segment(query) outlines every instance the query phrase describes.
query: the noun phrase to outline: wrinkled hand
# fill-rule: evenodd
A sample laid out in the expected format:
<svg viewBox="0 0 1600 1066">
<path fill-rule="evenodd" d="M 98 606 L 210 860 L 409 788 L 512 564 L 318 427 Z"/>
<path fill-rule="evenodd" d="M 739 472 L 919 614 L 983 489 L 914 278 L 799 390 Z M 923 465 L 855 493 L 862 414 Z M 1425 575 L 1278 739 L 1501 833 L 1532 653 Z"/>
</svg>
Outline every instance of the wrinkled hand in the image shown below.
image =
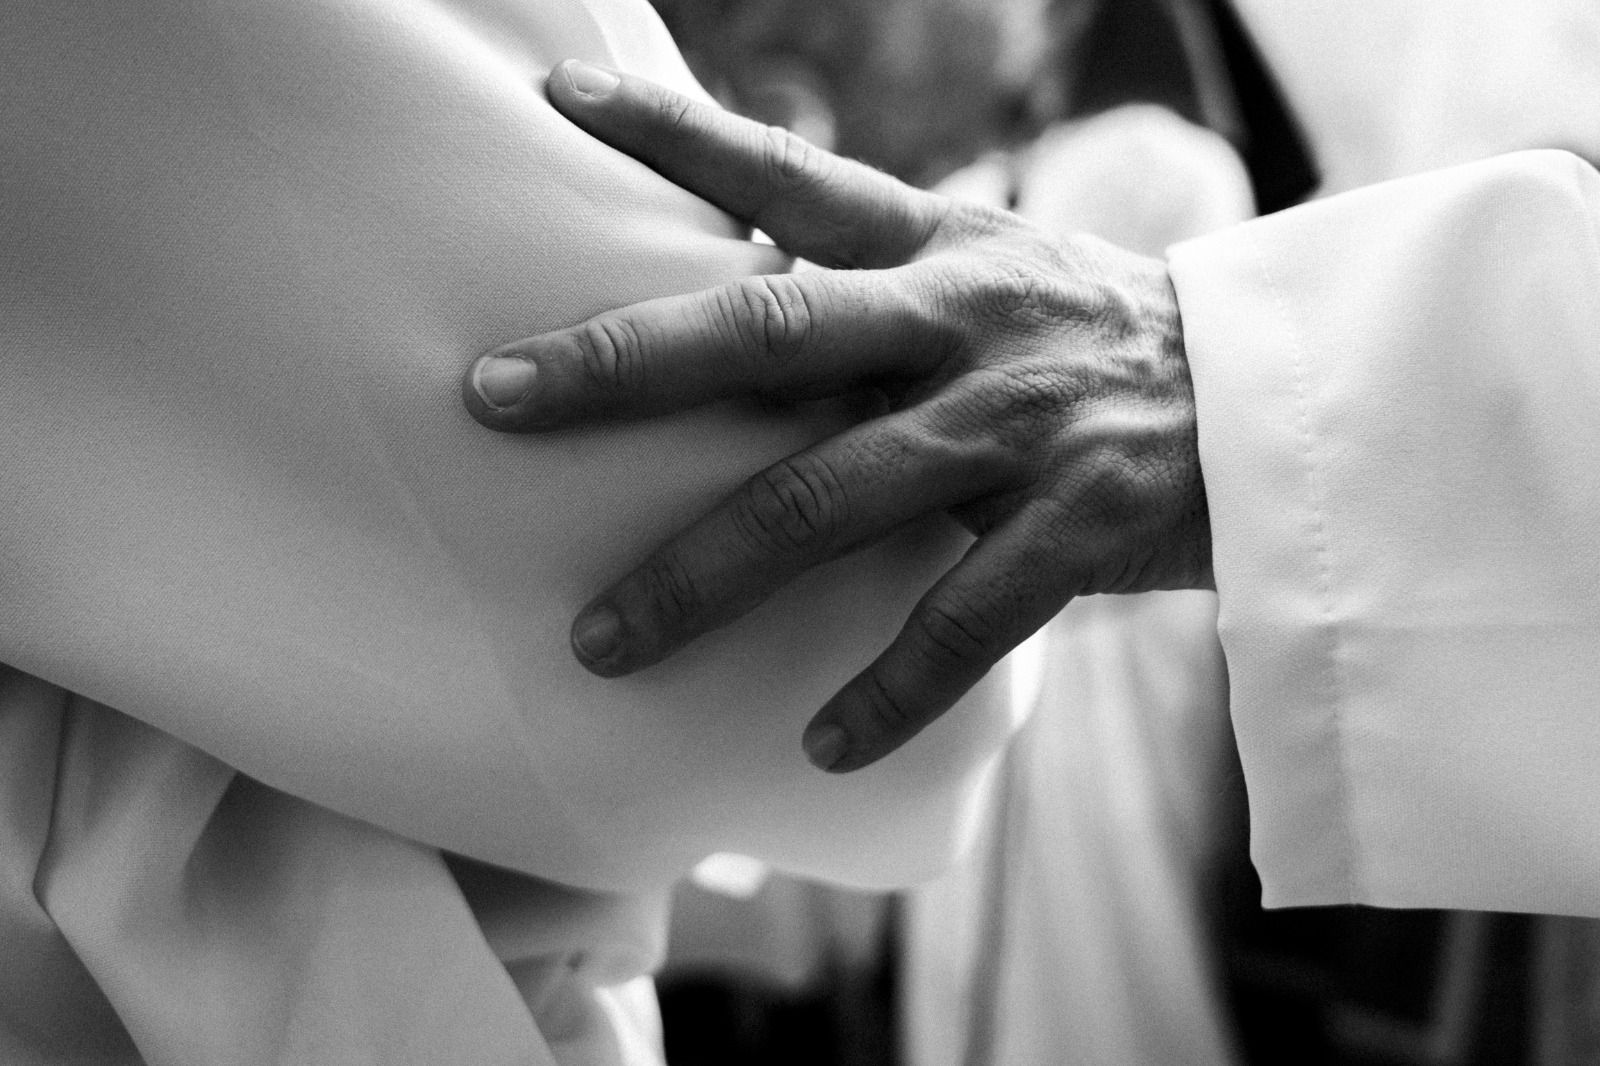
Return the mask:
<svg viewBox="0 0 1600 1066">
<path fill-rule="evenodd" d="M 769 234 L 783 249 L 832 269 L 746 280 L 692 295 L 649 301 L 499 349 L 475 362 L 464 387 L 465 403 L 483 425 L 506 431 L 532 431 L 604 419 L 637 418 L 743 394 L 801 400 L 872 388 L 888 398 L 888 412 L 765 469 L 585 608 L 573 625 L 573 651 L 597 675 L 620 676 L 659 661 L 699 635 L 737 619 L 796 576 L 930 512 L 948 511 L 978 536 L 971 550 L 922 598 L 890 647 L 832 698 L 807 727 L 803 744 L 812 761 L 830 771 L 856 770 L 894 749 L 947 709 L 1003 656 L 1079 595 L 1210 585 L 1209 517 L 1197 459 L 1194 407 L 1175 296 L 1164 265 L 1089 238 L 1056 244 L 1011 214 L 961 205 L 642 80 L 568 62 L 549 78 L 551 102 L 580 127 Z"/>
</svg>

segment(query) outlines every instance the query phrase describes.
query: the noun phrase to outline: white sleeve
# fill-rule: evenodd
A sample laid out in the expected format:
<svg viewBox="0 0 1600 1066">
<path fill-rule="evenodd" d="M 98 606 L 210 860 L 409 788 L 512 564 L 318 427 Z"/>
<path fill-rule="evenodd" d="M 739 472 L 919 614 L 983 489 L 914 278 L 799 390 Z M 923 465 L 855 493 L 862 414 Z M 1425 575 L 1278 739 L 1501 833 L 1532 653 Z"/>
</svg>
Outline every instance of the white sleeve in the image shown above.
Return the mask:
<svg viewBox="0 0 1600 1066">
<path fill-rule="evenodd" d="M 1600 409 L 1600 175 L 1571 154 L 1528 152 L 1355 191 L 1174 248 L 1171 255 L 1194 375 L 1234 724 L 1251 796 L 1253 852 L 1270 906 L 1337 902 L 1600 914 Z"/>
</svg>

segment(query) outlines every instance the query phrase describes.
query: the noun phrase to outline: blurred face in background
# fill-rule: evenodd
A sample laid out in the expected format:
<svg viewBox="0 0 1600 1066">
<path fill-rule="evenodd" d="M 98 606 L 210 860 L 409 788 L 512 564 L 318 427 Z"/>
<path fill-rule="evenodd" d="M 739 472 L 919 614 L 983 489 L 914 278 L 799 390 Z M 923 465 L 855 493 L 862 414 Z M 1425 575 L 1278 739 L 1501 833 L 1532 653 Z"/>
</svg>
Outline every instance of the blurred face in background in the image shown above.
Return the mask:
<svg viewBox="0 0 1600 1066">
<path fill-rule="evenodd" d="M 1059 75 L 1066 49 L 1094 3 L 1086 0 L 652 0 L 698 76 L 726 104 L 761 120 L 786 125 L 817 143 L 864 160 L 914 183 L 928 185 L 989 149 L 1026 140 L 1064 111 Z"/>
</svg>

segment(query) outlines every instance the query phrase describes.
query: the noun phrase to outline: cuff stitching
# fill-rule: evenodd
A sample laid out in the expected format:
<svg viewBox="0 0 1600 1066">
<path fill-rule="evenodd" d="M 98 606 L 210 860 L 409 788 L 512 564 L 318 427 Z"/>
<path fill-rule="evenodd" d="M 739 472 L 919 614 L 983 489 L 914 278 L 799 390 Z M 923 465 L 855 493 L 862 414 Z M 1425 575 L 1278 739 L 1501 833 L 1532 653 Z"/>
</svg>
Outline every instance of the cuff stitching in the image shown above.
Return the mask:
<svg viewBox="0 0 1600 1066">
<path fill-rule="evenodd" d="M 1345 853 L 1342 864 L 1345 898 L 1356 901 L 1363 878 L 1357 875 L 1359 858 L 1349 786 L 1349 761 L 1345 727 L 1342 633 L 1334 611 L 1332 553 L 1326 510 L 1323 502 L 1315 433 L 1312 428 L 1309 372 L 1298 325 L 1289 313 L 1288 304 L 1276 279 L 1252 240 L 1249 247 L 1289 342 L 1296 394 L 1296 420 L 1301 438 L 1301 453 L 1305 468 L 1306 497 L 1310 508 L 1310 535 L 1317 573 L 1316 594 L 1327 644 L 1324 676 L 1334 751 L 1336 791 L 1334 798 L 1342 828 Z"/>
</svg>

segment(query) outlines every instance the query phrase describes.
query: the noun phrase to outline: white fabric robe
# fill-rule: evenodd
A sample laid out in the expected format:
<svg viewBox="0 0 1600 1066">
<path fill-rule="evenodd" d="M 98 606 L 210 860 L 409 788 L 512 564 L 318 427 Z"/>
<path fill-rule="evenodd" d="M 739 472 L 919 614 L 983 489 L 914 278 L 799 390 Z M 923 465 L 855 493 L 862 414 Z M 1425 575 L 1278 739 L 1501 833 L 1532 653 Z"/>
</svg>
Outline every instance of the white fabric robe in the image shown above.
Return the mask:
<svg viewBox="0 0 1600 1066">
<path fill-rule="evenodd" d="M 785 266 L 716 211 L 560 119 L 540 88 L 552 63 L 576 55 L 698 92 L 643 0 L 275 0 L 271 3 L 17 0 L 0 6 L 0 663 L 8 663 L 0 709 L 0 1058 L 8 1062 L 608 1062 L 653 1055 L 650 1016 L 628 984 L 659 957 L 664 886 L 706 852 L 737 849 L 788 868 L 861 884 L 899 884 L 942 867 L 971 822 L 972 798 L 1013 721 L 1001 688 L 989 685 L 893 759 L 844 781 L 814 772 L 797 744 L 806 718 L 892 635 L 910 605 L 967 541 L 953 523 L 933 523 L 803 581 L 740 626 L 635 679 L 602 682 L 581 671 L 565 646 L 568 621 L 583 600 L 741 477 L 841 423 L 841 411 L 765 412 L 730 407 L 646 425 L 516 439 L 482 430 L 461 409 L 458 378 L 475 353 L 615 305 Z M 546 881 L 447 865 L 442 848 Z"/>
</svg>

